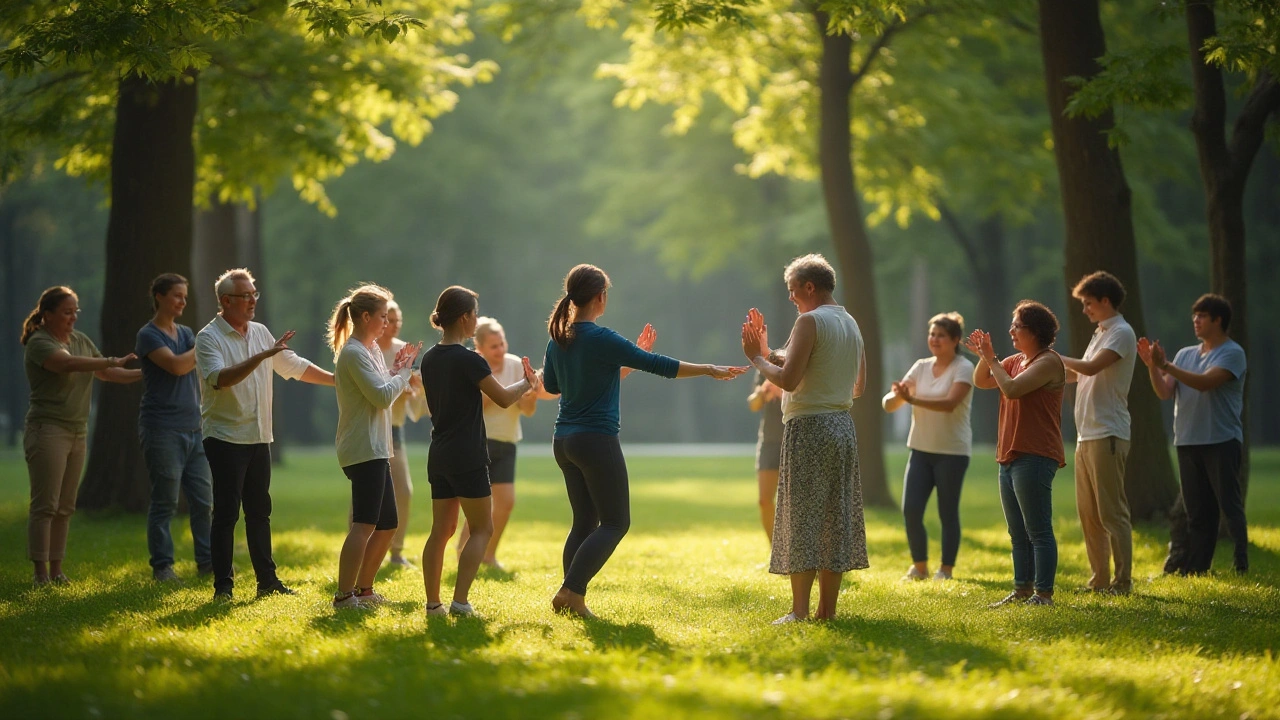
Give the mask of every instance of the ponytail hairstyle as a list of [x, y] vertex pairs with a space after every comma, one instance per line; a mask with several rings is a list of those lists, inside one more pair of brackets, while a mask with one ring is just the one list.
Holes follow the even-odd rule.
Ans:
[[564, 280], [564, 297], [558, 301], [548, 321], [548, 331], [551, 338], [562, 348], [566, 348], [572, 343], [574, 336], [572, 325], [578, 309], [586, 306], [592, 300], [610, 287], [611, 283], [606, 273], [598, 267], [588, 264], [579, 264], [570, 270]]
[[342, 348], [353, 334], [355, 321], [365, 313], [374, 314], [380, 312], [392, 299], [392, 292], [375, 284], [363, 284], [351, 290], [348, 295], [337, 303], [328, 324], [327, 339], [336, 359]]
[[188, 280], [180, 274], [172, 273], [165, 273], [156, 277], [152, 282], [150, 290], [153, 309], [158, 309], [158, 303], [157, 296], [165, 296], [175, 285], [188, 285]]
[[430, 322], [432, 326], [442, 331], [451, 326], [468, 313], [474, 311], [478, 308], [478, 293], [464, 287], [455, 285], [445, 289], [438, 298], [435, 309], [430, 316]]
[[43, 326], [45, 314], [54, 311], [68, 298], [74, 298], [78, 300], [76, 293], [70, 288], [66, 286], [55, 286], [47, 289], [42, 293], [36, 307], [31, 312], [24, 321], [20, 338], [21, 344], [25, 346], [34, 332]]
[[960, 350], [962, 338], [964, 333], [964, 320], [961, 314], [957, 312], [948, 312], [935, 315], [929, 321], [928, 325], [930, 328], [936, 325], [941, 329], [952, 339], [956, 342], [956, 348], [957, 354]]

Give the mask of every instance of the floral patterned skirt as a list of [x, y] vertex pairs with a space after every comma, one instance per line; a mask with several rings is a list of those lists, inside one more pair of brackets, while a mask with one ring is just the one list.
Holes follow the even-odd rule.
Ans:
[[791, 418], [784, 426], [770, 570], [774, 574], [789, 574], [820, 570], [842, 572], [869, 567], [867, 552], [856, 430], [847, 411]]

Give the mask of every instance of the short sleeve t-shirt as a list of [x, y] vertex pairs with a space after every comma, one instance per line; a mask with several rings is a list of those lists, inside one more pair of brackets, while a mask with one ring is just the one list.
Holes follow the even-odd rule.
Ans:
[[[495, 404], [491, 404], [483, 410], [488, 439], [510, 443], [518, 443], [522, 438], [521, 411], [517, 404], [513, 404], [507, 408], [502, 408]], [[495, 374], [495, 379], [503, 386], [509, 386], [520, 381], [524, 375], [522, 360], [517, 356], [509, 353], [504, 356], [503, 367]]]
[[59, 373], [44, 369], [43, 362], [61, 349], [73, 356], [96, 358], [103, 357], [92, 341], [83, 333], [73, 330], [67, 343], [61, 343], [44, 329], [38, 329], [29, 338], [24, 350], [24, 365], [30, 388], [30, 396], [26, 423], [48, 422], [76, 432], [86, 432], [90, 411], [90, 402], [94, 372]]
[[1078, 379], [1074, 414], [1078, 441], [1091, 441], [1112, 437], [1129, 441], [1131, 424], [1128, 406], [1128, 395], [1133, 377], [1136, 357], [1137, 338], [1133, 329], [1120, 314], [1101, 322], [1088, 344], [1083, 360], [1091, 361], [1104, 350], [1111, 350], [1119, 356], [1119, 360], [1092, 376], [1080, 375]]
[[134, 351], [140, 360], [143, 377], [143, 393], [140, 405], [138, 422], [140, 427], [197, 431], [201, 429], [199, 376], [195, 369], [181, 376], [172, 374], [148, 358], [151, 353], [165, 346], [176, 356], [192, 350], [195, 346], [195, 333], [184, 325], [176, 325], [177, 337], [171, 337], [152, 322], [148, 322], [138, 332]]
[[428, 474], [450, 474], [468, 472], [486, 467], [489, 463], [481, 393], [478, 384], [492, 372], [487, 362], [477, 353], [459, 344], [436, 344], [425, 353], [421, 365], [422, 377], [433, 425], [428, 460]]
[[[971, 390], [951, 412], [941, 412], [912, 406], [912, 423], [907, 442], [909, 448], [923, 452], [947, 455], [970, 455], [972, 451], [972, 433], [970, 413], [973, 394]], [[972, 385], [973, 365], [965, 356], [957, 355], [938, 377], [934, 377], [935, 357], [918, 360], [903, 378], [904, 382], [913, 381], [915, 386], [914, 397], [926, 400], [946, 400], [956, 383]]]
[[1247, 362], [1243, 347], [1231, 339], [1202, 355], [1200, 345], [1185, 347], [1178, 352], [1173, 362], [1176, 367], [1202, 375], [1213, 368], [1222, 368], [1230, 372], [1233, 378], [1212, 391], [1204, 392], [1195, 390], [1179, 381], [1175, 386], [1174, 427], [1174, 445], [1182, 446], [1216, 444], [1233, 440], [1243, 442], [1242, 409]]

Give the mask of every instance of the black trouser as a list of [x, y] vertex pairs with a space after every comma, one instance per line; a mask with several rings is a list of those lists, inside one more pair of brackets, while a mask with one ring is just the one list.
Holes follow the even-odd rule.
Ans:
[[1184, 568], [1187, 573], [1198, 574], [1207, 572], [1211, 567], [1219, 531], [1220, 515], [1225, 517], [1227, 528], [1235, 544], [1234, 563], [1236, 570], [1248, 569], [1248, 548], [1247, 529], [1240, 475], [1242, 463], [1242, 444], [1234, 439], [1221, 444], [1177, 446], [1182, 493], [1188, 519], [1188, 543]]
[[553, 442], [554, 456], [563, 473], [573, 517], [563, 554], [564, 587], [585, 596], [588, 584], [603, 567], [629, 528], [630, 522], [628, 479], [627, 469], [617, 436], [592, 433], [582, 433], [555, 438]]
[[215, 590], [229, 590], [233, 587], [232, 564], [235, 526], [239, 519], [240, 507], [243, 502], [248, 549], [259, 589], [265, 589], [278, 582], [272, 551], [270, 520], [272, 505], [269, 493], [271, 474], [270, 444], [236, 444], [206, 437], [203, 442], [212, 475], [214, 500], [211, 539], [211, 549]]
[[927, 536], [923, 521], [924, 513], [930, 496], [936, 486], [938, 498], [937, 508], [942, 527], [941, 550], [941, 565], [955, 566], [961, 538], [959, 507], [962, 486], [970, 458], [963, 455], [947, 455], [914, 450], [910, 453], [905, 474], [902, 503], [908, 542], [913, 562], [924, 562], [928, 559]]

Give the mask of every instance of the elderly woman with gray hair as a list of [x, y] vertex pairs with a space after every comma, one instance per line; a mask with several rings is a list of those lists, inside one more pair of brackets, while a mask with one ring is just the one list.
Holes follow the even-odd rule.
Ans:
[[753, 307], [741, 329], [743, 351], [763, 376], [784, 391], [782, 402], [784, 424], [770, 573], [789, 575], [792, 589], [792, 611], [773, 622], [782, 624], [809, 619], [811, 589], [816, 576], [819, 584], [819, 603], [813, 618], [823, 620], [834, 618], [842, 573], [868, 566], [856, 433], [849, 410], [865, 384], [864, 343], [856, 320], [834, 300], [835, 270], [821, 255], [813, 254], [795, 259], [783, 272], [790, 299], [800, 311], [786, 346], [785, 359], [778, 361], [769, 348], [764, 316]]

